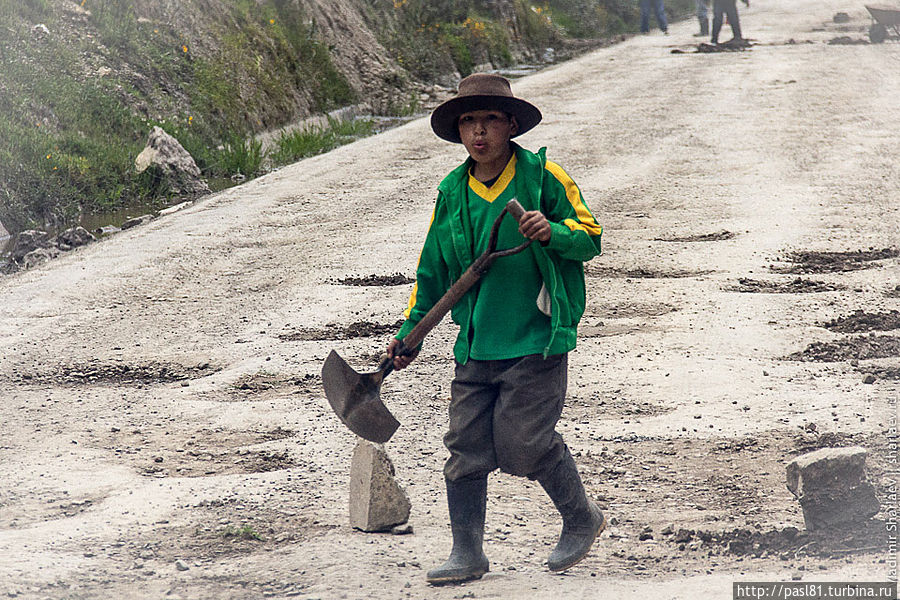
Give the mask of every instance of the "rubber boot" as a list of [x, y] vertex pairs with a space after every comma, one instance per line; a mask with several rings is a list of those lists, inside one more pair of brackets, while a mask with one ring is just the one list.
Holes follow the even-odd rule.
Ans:
[[489, 571], [489, 562], [482, 549], [486, 507], [487, 475], [477, 478], [454, 481], [446, 480], [447, 496], [453, 542], [452, 550], [447, 561], [435, 569], [427, 571], [426, 582], [436, 585], [459, 583], [480, 578]]
[[563, 519], [563, 528], [557, 545], [550, 555], [548, 561], [548, 566], [551, 571], [558, 572], [566, 570], [579, 562], [589, 553], [594, 541], [606, 526], [606, 519], [597, 505], [587, 497], [572, 455], [567, 451], [561, 461], [538, 481], [550, 497]]

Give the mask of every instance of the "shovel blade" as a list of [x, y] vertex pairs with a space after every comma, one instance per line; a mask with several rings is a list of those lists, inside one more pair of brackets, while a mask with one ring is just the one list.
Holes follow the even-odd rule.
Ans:
[[329, 404], [340, 419], [352, 432], [365, 439], [377, 443], [384, 443], [390, 439], [400, 424], [380, 400], [380, 389], [385, 373], [382, 369], [371, 373], [358, 373], [345, 362], [333, 349], [326, 359], [322, 371], [322, 382]]

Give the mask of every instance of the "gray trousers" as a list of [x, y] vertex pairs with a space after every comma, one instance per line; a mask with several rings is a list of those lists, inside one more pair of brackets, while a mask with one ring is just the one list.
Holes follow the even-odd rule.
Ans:
[[555, 429], [563, 407], [567, 384], [567, 353], [544, 358], [539, 354], [514, 359], [485, 361], [470, 360], [464, 365], [457, 363], [455, 377], [451, 385], [451, 401], [449, 411], [449, 429], [443, 440], [451, 455], [444, 465], [444, 476], [451, 481], [482, 476], [498, 468], [509, 474], [538, 479], [561, 460], [567, 450], [562, 438]]

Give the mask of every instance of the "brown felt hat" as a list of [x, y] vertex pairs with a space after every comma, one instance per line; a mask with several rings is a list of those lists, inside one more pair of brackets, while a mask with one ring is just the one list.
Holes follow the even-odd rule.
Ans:
[[515, 116], [518, 126], [518, 131], [514, 136], [523, 134], [538, 124], [543, 117], [536, 107], [524, 100], [514, 97], [508, 79], [498, 75], [485, 73], [476, 73], [465, 78], [459, 83], [457, 96], [439, 105], [431, 114], [431, 125], [434, 132], [441, 138], [450, 142], [461, 143], [458, 127], [458, 119], [464, 113], [477, 110], [499, 110]]

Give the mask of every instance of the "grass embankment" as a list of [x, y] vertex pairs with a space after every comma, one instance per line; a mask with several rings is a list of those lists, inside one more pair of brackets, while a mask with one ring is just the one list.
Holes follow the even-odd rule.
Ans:
[[[59, 228], [77, 220], [80, 214], [110, 211], [137, 204], [162, 206], [171, 199], [167, 187], [151, 172], [136, 174], [132, 165], [154, 124], [176, 137], [211, 180], [252, 178], [268, 166], [283, 164], [330, 149], [374, 130], [371, 122], [336, 123], [282, 135], [273, 149], [265, 153], [254, 134], [361, 100], [332, 61], [331, 49], [318, 38], [311, 20], [290, 0], [231, 0], [222, 3], [222, 15], [200, 14], [199, 4], [186, 0], [178, 8], [185, 21], [148, 9], [164, 3], [144, 2], [140, 19], [131, 0], [32, 0], [17, 2], [0, 0], [0, 135], [0, 219], [12, 232], [31, 227]], [[536, 56], [570, 38], [605, 37], [637, 29], [637, 7], [622, 0], [556, 0], [539, 3], [517, 0], [488, 3], [484, 0], [378, 0], [371, 2], [344, 1], [357, 3], [382, 43], [410, 79], [430, 83], [455, 72], [465, 76], [484, 63], [503, 68]], [[408, 114], [417, 108], [414, 93], [386, 109], [391, 114]], [[669, 10], [687, 15], [693, 0], [678, 0]]]
[[[138, 18], [128, 0], [87, 0], [64, 11], [59, 1], [33, 0], [24, 3], [0, 2], [0, 85], [0, 219], [13, 231], [32, 226], [58, 226], [75, 220], [80, 213], [110, 210], [135, 203], [166, 203], [169, 192], [153, 173], [136, 174], [132, 162], [146, 143], [148, 131], [156, 124], [177, 138], [197, 162], [206, 177], [256, 176], [267, 159], [252, 134], [305, 114], [324, 112], [357, 101], [352, 88], [332, 64], [328, 48], [316, 40], [297, 9], [281, 0], [239, 0], [228, 3], [231, 14], [222, 16], [217, 46], [195, 47], [187, 35], [160, 23]], [[305, 130], [302, 145], [289, 136], [274, 158], [288, 160], [332, 148], [342, 137], [341, 124], [332, 123], [330, 127]]]

